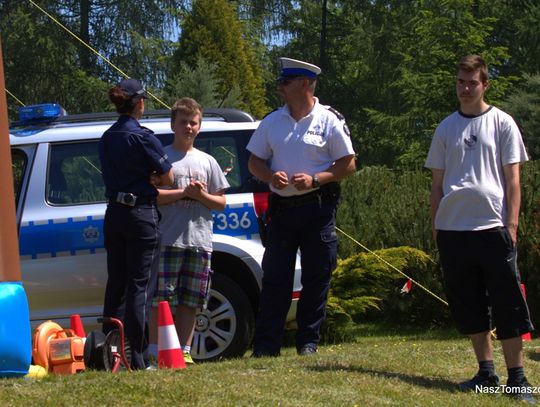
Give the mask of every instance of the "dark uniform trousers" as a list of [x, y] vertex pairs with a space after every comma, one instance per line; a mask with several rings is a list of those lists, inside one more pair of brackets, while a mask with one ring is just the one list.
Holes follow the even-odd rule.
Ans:
[[337, 239], [335, 227], [335, 219], [337, 203], [334, 199], [323, 201], [319, 200], [308, 204], [279, 210], [279, 206], [268, 225], [267, 234], [267, 242], [262, 264], [264, 272], [253, 347], [254, 351], [269, 354], [278, 354], [282, 343], [285, 321], [291, 303], [294, 280], [294, 273], [297, 252], [300, 248], [302, 273], [301, 277], [302, 289], [296, 315], [298, 329], [296, 337], [297, 350], [307, 344], [317, 345], [319, 341], [319, 333], [326, 314], [326, 306], [332, 270], [336, 267], [337, 249]]
[[[160, 233], [158, 228], [159, 214], [154, 202], [131, 207], [122, 204], [110, 203], [105, 214], [104, 229], [105, 247], [107, 251], [108, 279], [106, 288], [103, 313], [104, 317], [114, 317], [123, 320], [126, 337], [130, 343], [132, 358], [131, 364], [133, 369], [144, 369], [148, 364], [148, 325], [151, 303], [156, 286], [159, 261]], [[104, 333], [108, 333], [115, 326], [103, 325]]]

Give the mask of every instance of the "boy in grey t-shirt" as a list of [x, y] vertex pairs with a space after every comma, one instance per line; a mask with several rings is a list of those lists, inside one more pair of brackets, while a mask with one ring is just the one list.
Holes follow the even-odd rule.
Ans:
[[158, 279], [158, 287], [153, 303], [151, 338], [150, 352], [157, 354], [156, 337], [157, 307], [160, 301], [169, 301], [172, 307], [176, 307], [175, 324], [183, 350], [186, 363], [193, 363], [190, 353], [197, 309], [206, 306], [210, 284], [213, 227], [212, 210], [224, 210], [226, 202], [224, 192], [229, 185], [217, 162], [211, 155], [194, 148], [194, 141], [199, 132], [202, 118], [202, 109], [196, 101], [190, 98], [183, 98], [176, 102], [171, 111], [171, 126], [175, 134], [173, 144], [165, 148], [166, 152], [173, 167], [174, 182], [173, 187], [159, 190], [157, 201], [162, 215], [160, 226], [162, 233], [162, 246]]

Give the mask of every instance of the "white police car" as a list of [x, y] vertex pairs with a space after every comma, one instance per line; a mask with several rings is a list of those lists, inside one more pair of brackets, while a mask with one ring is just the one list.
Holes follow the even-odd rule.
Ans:
[[[29, 302], [32, 325], [51, 319], [68, 328], [71, 314], [80, 314], [87, 329], [92, 327], [101, 313], [106, 279], [106, 256], [103, 239], [103, 222], [106, 205], [98, 155], [98, 140], [117, 118], [116, 113], [65, 115], [60, 105], [50, 104], [22, 108], [19, 121], [9, 128], [16, 198], [22, 278]], [[194, 358], [204, 360], [243, 355], [250, 344], [254, 329], [254, 316], [260, 292], [262, 272], [261, 263], [264, 250], [259, 238], [256, 213], [265, 209], [268, 188], [249, 175], [247, 168], [248, 153], [245, 147], [258, 123], [247, 113], [231, 109], [205, 110], [201, 131], [195, 143], [196, 147], [214, 156], [220, 165], [231, 186], [226, 195], [227, 204], [224, 211], [214, 213], [213, 269], [214, 273], [208, 310], [199, 312], [192, 348]], [[146, 112], [140, 123], [153, 130], [165, 146], [173, 141], [169, 111]], [[298, 261], [292, 300], [298, 298], [300, 292], [299, 265]], [[288, 320], [294, 320], [296, 301], [293, 301]]]

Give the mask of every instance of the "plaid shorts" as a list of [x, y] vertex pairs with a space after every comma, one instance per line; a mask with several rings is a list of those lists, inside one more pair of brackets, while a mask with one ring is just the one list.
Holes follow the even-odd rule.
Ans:
[[202, 251], [195, 249], [187, 249], [170, 246], [163, 246], [160, 258], [160, 266], [158, 274], [158, 287], [154, 298], [152, 302], [152, 306], [157, 307], [161, 301], [168, 301], [172, 308], [180, 304], [193, 308], [201, 308], [205, 309], [207, 305], [211, 276], [212, 272], [211, 267], [211, 252]]

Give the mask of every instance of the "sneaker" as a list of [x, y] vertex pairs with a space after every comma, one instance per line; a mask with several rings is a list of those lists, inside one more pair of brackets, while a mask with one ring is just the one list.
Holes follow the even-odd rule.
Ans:
[[148, 371], [153, 371], [158, 370], [158, 367], [157, 366], [153, 364], [150, 364], [143, 370]]
[[533, 388], [526, 378], [524, 377], [522, 381], [518, 382], [507, 382], [504, 392], [507, 395], [515, 399], [516, 400], [525, 402], [531, 404], [536, 404], [536, 400], [533, 395]]
[[462, 391], [474, 391], [476, 392], [479, 387], [486, 387], [490, 388], [495, 387], [499, 387], [499, 377], [496, 375], [488, 376], [477, 374], [471, 379], [467, 381], [459, 383], [459, 389]]
[[186, 364], [195, 364], [195, 363], [190, 353], [186, 351], [183, 351], [183, 355], [184, 361]]
[[316, 345], [311, 344], [307, 344], [300, 348], [297, 352], [300, 356], [305, 356], [317, 353], [317, 349]]

